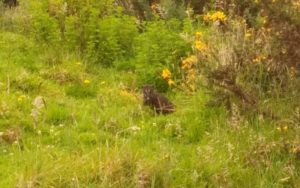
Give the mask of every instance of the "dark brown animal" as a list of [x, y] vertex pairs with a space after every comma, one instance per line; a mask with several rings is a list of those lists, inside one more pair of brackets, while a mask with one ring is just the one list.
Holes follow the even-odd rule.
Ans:
[[171, 113], [175, 111], [175, 107], [173, 103], [172, 103], [164, 96], [156, 92], [154, 88], [152, 86], [146, 85], [142, 88], [144, 104], [151, 107], [156, 113], [160, 113], [165, 114]]

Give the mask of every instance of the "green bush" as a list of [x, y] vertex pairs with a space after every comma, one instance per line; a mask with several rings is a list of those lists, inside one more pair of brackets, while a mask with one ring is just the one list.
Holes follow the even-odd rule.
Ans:
[[31, 68], [30, 69], [34, 67], [34, 62], [36, 61], [37, 51], [36, 47], [33, 41], [22, 35], [16, 34], [9, 32], [0, 32], [1, 39], [0, 44], [0, 59], [4, 61], [0, 63], [5, 63], [5, 62], [9, 63], [20, 64], [27, 68]]
[[35, 15], [34, 15], [32, 26], [33, 26], [32, 30], [32, 34], [33, 36], [37, 41], [44, 42], [44, 44], [55, 44], [60, 41], [59, 28], [59, 27], [55, 19], [51, 17], [46, 13], [40, 13]]
[[118, 60], [127, 59], [133, 55], [133, 42], [138, 33], [136, 28], [135, 21], [133, 17], [127, 16], [116, 15], [104, 17], [103, 19], [98, 19], [97, 14], [93, 16], [88, 24], [88, 31], [87, 48], [86, 52], [89, 59], [94, 63], [100, 64], [105, 66], [109, 66], [113, 65], [113, 62]]
[[190, 45], [181, 37], [179, 32], [172, 27], [175, 25], [181, 25], [173, 22], [179, 22], [173, 20], [170, 22], [160, 20], [160, 21], [147, 22], [145, 32], [138, 36], [135, 42], [135, 56], [137, 64], [137, 71], [139, 75], [140, 84], [152, 84], [157, 86], [161, 90], [166, 90], [166, 85], [160, 77], [161, 72], [163, 68], [169, 68], [174, 71], [177, 70], [173, 68], [178, 66], [182, 57], [184, 57], [191, 49]]

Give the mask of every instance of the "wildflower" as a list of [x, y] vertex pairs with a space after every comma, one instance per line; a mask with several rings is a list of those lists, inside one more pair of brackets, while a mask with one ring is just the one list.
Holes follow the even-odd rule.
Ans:
[[202, 51], [206, 49], [206, 44], [201, 41], [196, 41], [195, 43], [195, 47], [198, 51]]
[[17, 101], [20, 102], [24, 101], [26, 98], [26, 96], [24, 95], [22, 95], [18, 97]]
[[77, 62], [74, 64], [78, 65], [82, 65], [82, 63], [81, 62]]
[[165, 68], [167, 69], [165, 69], [162, 71], [162, 75], [161, 75], [163, 79], [167, 79], [171, 78], [171, 71], [170, 73], [169, 69]]
[[290, 79], [293, 80], [295, 79], [296, 75], [296, 71], [294, 67], [291, 67], [289, 73]]
[[103, 85], [107, 82], [103, 81], [99, 84]]
[[189, 71], [188, 69], [187, 78], [187, 82], [190, 83], [195, 81], [196, 79], [196, 71], [194, 69], [190, 69]]
[[182, 63], [181, 68], [184, 69], [189, 69], [194, 65], [197, 63], [197, 57], [193, 55], [183, 60]]
[[251, 33], [247, 32], [245, 35], [246, 38], [249, 38], [253, 35]]
[[82, 82], [87, 85], [90, 84], [90, 80], [86, 79]]
[[252, 30], [247, 30], [245, 34], [245, 38], [250, 38], [252, 35]]
[[171, 79], [168, 80], [168, 85], [170, 86], [175, 85], [175, 82]]
[[200, 40], [203, 36], [203, 33], [201, 32], [196, 32], [195, 36], [196, 40]]
[[208, 13], [204, 16], [204, 21], [208, 22], [210, 21], [214, 22], [218, 21], [225, 22], [227, 20], [227, 16], [224, 14], [225, 13], [221, 11], [217, 11], [213, 13], [212, 14]]

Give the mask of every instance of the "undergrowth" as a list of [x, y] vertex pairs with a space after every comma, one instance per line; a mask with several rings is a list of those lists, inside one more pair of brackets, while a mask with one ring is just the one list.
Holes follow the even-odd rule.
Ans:
[[[0, 0], [0, 187], [211, 187], [300, 187], [300, 155], [299, 125], [300, 121], [299, 64], [296, 40], [299, 34], [298, 3], [291, 0], [283, 6], [280, 1], [273, 1], [268, 5], [259, 1], [232, 1], [236, 5], [207, 3], [196, 6], [194, 0], [189, 4], [168, 1], [140, 1], [132, 4], [128, 1], [78, 1], [62, 0], [20, 1], [17, 7], [6, 7]], [[143, 104], [140, 88], [145, 84], [152, 84], [175, 104], [177, 112], [167, 115], [159, 115]], [[288, 8], [289, 12], [281, 11]]]

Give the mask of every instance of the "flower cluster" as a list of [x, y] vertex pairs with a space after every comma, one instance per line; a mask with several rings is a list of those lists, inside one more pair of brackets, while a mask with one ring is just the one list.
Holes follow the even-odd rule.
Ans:
[[182, 61], [181, 67], [183, 70], [187, 70], [192, 68], [197, 62], [197, 57], [193, 55], [189, 57], [188, 57]]
[[203, 51], [207, 48], [206, 47], [205, 43], [199, 40], [200, 41], [195, 41], [195, 48], [199, 51]]
[[171, 78], [172, 74], [169, 69], [165, 68], [166, 69], [163, 69], [161, 76], [164, 80], [166, 80], [169, 86], [171, 86], [175, 84], [175, 83]]
[[191, 55], [182, 61], [181, 68], [184, 72], [185, 76], [185, 83], [193, 92], [196, 88], [196, 77], [197, 73], [195, 65], [197, 64], [197, 57], [193, 55]]
[[169, 69], [165, 69], [162, 71], [162, 75], [161, 75], [163, 79], [165, 79], [166, 80], [171, 78], [171, 73]]
[[207, 48], [206, 44], [202, 41], [202, 36], [204, 35], [200, 32], [196, 32], [195, 36], [195, 40], [194, 45], [195, 49], [199, 51], [203, 51], [207, 49]]
[[205, 15], [204, 16], [204, 21], [209, 22], [217, 22], [215, 21], [225, 22], [227, 20], [227, 16], [223, 13], [225, 12], [219, 11], [217, 11], [213, 13], [208, 13]]

